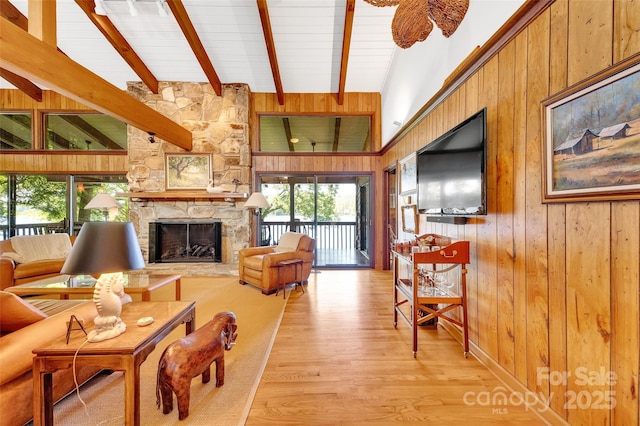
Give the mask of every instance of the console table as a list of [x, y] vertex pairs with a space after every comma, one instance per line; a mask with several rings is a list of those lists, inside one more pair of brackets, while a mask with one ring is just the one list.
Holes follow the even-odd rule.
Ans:
[[[399, 316], [412, 328], [413, 342], [413, 354], [416, 358], [418, 343], [418, 326], [430, 320], [440, 318], [448, 321], [462, 328], [463, 334], [464, 354], [465, 358], [469, 351], [467, 315], [466, 278], [466, 266], [469, 262], [469, 241], [459, 241], [440, 247], [428, 247], [428, 251], [415, 252], [410, 254], [403, 254], [392, 250], [394, 265], [393, 269], [394, 285], [394, 327], [397, 327]], [[460, 269], [459, 292], [453, 289], [453, 283], [445, 283], [436, 277], [457, 269]], [[446, 314], [458, 306], [462, 307], [462, 321]], [[410, 272], [405, 274], [401, 269], [402, 264], [406, 265]], [[403, 305], [407, 305], [408, 311], [402, 309]], [[419, 317], [419, 311], [426, 313]]]

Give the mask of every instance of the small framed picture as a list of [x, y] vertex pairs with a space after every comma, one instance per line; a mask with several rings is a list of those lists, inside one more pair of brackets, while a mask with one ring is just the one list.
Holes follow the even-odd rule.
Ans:
[[166, 154], [165, 163], [166, 190], [183, 190], [206, 189], [212, 176], [211, 164], [212, 164], [211, 154], [177, 153]]
[[403, 232], [415, 234], [419, 233], [418, 224], [418, 215], [416, 205], [408, 205], [402, 206], [402, 228]]
[[399, 161], [400, 175], [400, 194], [405, 195], [408, 193], [412, 193], [416, 191], [417, 185], [417, 175], [416, 154], [414, 153]]

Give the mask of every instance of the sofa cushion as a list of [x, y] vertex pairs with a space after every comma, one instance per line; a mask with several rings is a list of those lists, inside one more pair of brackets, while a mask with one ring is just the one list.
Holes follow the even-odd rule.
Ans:
[[14, 279], [18, 280], [29, 277], [39, 276], [43, 276], [60, 273], [62, 266], [64, 265], [65, 259], [56, 259], [52, 260], [44, 260], [25, 263], [17, 264], [14, 270]]
[[0, 291], [0, 330], [3, 334], [18, 330], [26, 326], [39, 321], [47, 317], [47, 315], [23, 300], [14, 294], [8, 292]]
[[11, 244], [15, 254], [11, 254], [13, 260], [18, 263], [24, 263], [52, 259], [63, 259], [67, 257], [72, 247], [71, 240], [68, 234], [57, 233], [57, 234], [18, 236], [11, 238]]

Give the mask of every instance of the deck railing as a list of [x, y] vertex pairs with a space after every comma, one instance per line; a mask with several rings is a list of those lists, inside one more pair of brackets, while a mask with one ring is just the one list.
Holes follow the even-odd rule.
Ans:
[[261, 245], [274, 245], [278, 243], [282, 234], [289, 231], [298, 232], [308, 235], [316, 240], [316, 248], [323, 249], [356, 249], [356, 222], [318, 222], [316, 227], [313, 222], [295, 222], [295, 223], [287, 222], [263, 222], [261, 233], [262, 235], [262, 241]]
[[[67, 232], [63, 221], [59, 222], [44, 223], [22, 224], [18, 224], [13, 227], [15, 236], [34, 235], [41, 235], [53, 233], [62, 233]], [[3, 241], [10, 238], [8, 225], [0, 224], [0, 236]]]
[[[356, 222], [318, 222], [316, 227], [313, 226], [313, 222], [296, 222], [292, 225], [291, 222], [263, 222], [262, 229], [261, 245], [273, 245], [277, 244], [283, 233], [290, 231], [299, 232], [308, 235], [316, 240], [316, 248], [323, 249], [356, 249]], [[53, 222], [53, 223], [19, 224], [14, 227], [15, 235], [40, 235], [52, 233], [66, 232], [63, 222]], [[4, 241], [10, 238], [7, 225], [0, 225], [0, 235]]]

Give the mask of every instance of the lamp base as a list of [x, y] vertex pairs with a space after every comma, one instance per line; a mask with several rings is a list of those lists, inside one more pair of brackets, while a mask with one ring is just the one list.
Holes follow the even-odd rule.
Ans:
[[90, 331], [87, 337], [87, 340], [92, 343], [110, 339], [118, 336], [126, 331], [126, 324], [118, 317], [113, 316], [105, 317], [99, 316], [94, 319], [95, 329]]
[[119, 317], [122, 309], [122, 304], [120, 298], [124, 293], [124, 287], [122, 277], [122, 272], [101, 274], [95, 285], [93, 298], [98, 314], [94, 321], [95, 328], [88, 334], [87, 338], [89, 342], [98, 342], [116, 337], [125, 332], [126, 326]]

